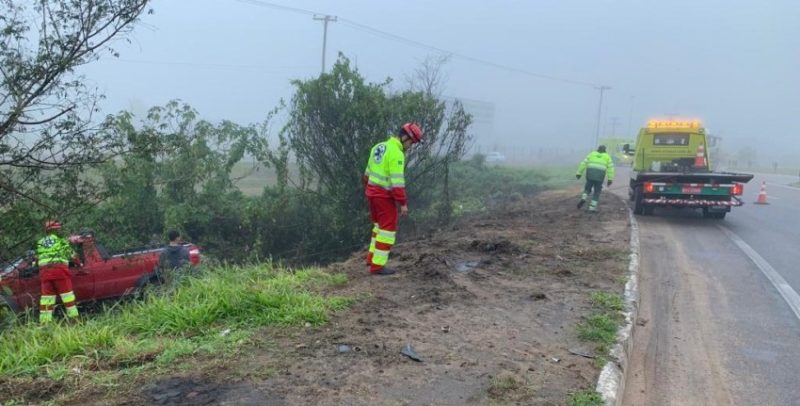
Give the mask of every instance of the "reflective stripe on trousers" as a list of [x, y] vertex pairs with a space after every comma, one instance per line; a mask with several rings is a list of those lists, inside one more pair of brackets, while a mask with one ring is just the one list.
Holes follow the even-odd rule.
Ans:
[[398, 217], [397, 204], [392, 198], [386, 198], [368, 197], [371, 218], [373, 222], [372, 237], [370, 244], [370, 252], [368, 255], [368, 260], [370, 267], [370, 271], [376, 272], [383, 268], [388, 261], [390, 251], [396, 240], [397, 218]]

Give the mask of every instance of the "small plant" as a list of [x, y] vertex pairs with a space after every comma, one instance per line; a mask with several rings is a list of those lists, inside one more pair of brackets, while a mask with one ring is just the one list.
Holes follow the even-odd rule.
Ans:
[[607, 311], [622, 311], [624, 308], [624, 303], [623, 299], [620, 295], [616, 294], [612, 294], [604, 292], [593, 292], [591, 295], [591, 299], [593, 306], [599, 309]]
[[514, 392], [522, 387], [522, 383], [518, 381], [512, 376], [508, 375], [500, 376], [492, 378], [488, 391], [490, 397], [497, 399], [503, 399], [509, 396], [511, 392]]
[[584, 390], [570, 394], [568, 402], [569, 406], [602, 406], [604, 403], [601, 395], [595, 391], [589, 390]]
[[590, 299], [594, 310], [578, 327], [578, 337], [584, 340], [596, 343], [597, 346], [598, 360], [603, 361], [609, 350], [616, 340], [616, 333], [622, 318], [621, 312], [624, 308], [624, 301], [620, 295], [603, 292], [593, 292]]
[[521, 380], [508, 372], [492, 378], [489, 385], [488, 392], [489, 398], [502, 404], [511, 403], [517, 403], [530, 398], [537, 390], [526, 380]]
[[608, 348], [613, 344], [616, 338], [617, 322], [605, 314], [591, 314], [585, 322], [581, 323], [578, 328], [579, 337], [585, 340], [594, 342], [598, 344], [598, 352], [603, 353], [607, 353]]

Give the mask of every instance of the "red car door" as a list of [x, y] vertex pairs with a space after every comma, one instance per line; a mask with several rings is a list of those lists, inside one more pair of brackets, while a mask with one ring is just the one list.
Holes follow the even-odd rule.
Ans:
[[[14, 296], [21, 309], [32, 307], [38, 307], [41, 294], [41, 285], [38, 267], [30, 267], [26, 264], [18, 270], [17, 283], [14, 293]], [[93, 275], [82, 268], [70, 267], [70, 271], [74, 292], [78, 303], [94, 300], [94, 279]]]
[[27, 261], [20, 264], [16, 272], [17, 283], [14, 292], [14, 298], [21, 310], [31, 307], [38, 307], [40, 294], [40, 284], [38, 267], [32, 266]]
[[107, 260], [102, 268], [95, 274], [96, 291], [95, 295], [100, 299], [117, 297], [132, 293], [144, 271], [143, 257], [135, 256], [113, 256]]
[[72, 279], [73, 287], [78, 303], [94, 300], [95, 298], [95, 286], [94, 273], [85, 267], [76, 267], [70, 267], [70, 272]]

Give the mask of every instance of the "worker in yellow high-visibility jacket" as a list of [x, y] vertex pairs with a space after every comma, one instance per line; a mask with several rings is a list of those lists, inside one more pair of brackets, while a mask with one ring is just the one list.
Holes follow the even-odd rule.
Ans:
[[53, 321], [53, 309], [56, 303], [57, 296], [60, 296], [68, 317], [73, 318], [79, 317], [78, 310], [75, 305], [76, 299], [73, 289], [71, 277], [68, 266], [71, 260], [79, 262], [76, 254], [68, 241], [58, 234], [62, 227], [60, 222], [53, 220], [48, 220], [45, 225], [46, 235], [36, 242], [36, 254], [41, 287], [40, 308], [39, 318], [41, 323], [47, 323]]
[[597, 150], [588, 154], [584, 160], [580, 163], [575, 177], [579, 180], [585, 171], [586, 175], [586, 182], [584, 190], [580, 200], [577, 205], [579, 209], [584, 205], [590, 193], [592, 193], [592, 199], [589, 205], [588, 209], [591, 213], [596, 211], [604, 180], [608, 176], [607, 187], [612, 184], [614, 177], [614, 164], [611, 156], [607, 153], [605, 145], [600, 145]]
[[422, 131], [416, 123], [406, 123], [400, 129], [397, 135], [393, 135], [387, 140], [373, 146], [364, 175], [364, 179], [371, 217], [373, 224], [372, 235], [367, 260], [371, 274], [388, 275], [395, 273], [394, 269], [386, 266], [391, 248], [395, 244], [398, 216], [398, 206], [400, 215], [406, 215], [408, 211], [404, 174], [405, 162], [405, 151], [422, 140]]

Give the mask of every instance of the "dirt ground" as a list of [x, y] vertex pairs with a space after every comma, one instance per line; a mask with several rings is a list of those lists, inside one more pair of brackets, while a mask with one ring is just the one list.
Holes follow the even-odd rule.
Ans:
[[[363, 252], [342, 263], [329, 266], [330, 271], [348, 273], [351, 282], [330, 292], [362, 298], [349, 310], [337, 314], [329, 324], [319, 327], [265, 328], [248, 354], [221, 362], [200, 358], [191, 370], [113, 393], [84, 393], [76, 404], [137, 404], [336, 405], [363, 405], [566, 404], [570, 392], [594, 388], [600, 365], [593, 358], [594, 345], [577, 339], [577, 325], [590, 313], [589, 296], [594, 290], [621, 293], [626, 273], [629, 234], [627, 208], [619, 198], [605, 193], [598, 215], [574, 209], [576, 191], [547, 192], [535, 198], [510, 203], [488, 214], [463, 219], [456, 225], [427, 238], [401, 242], [394, 248], [390, 261], [400, 271], [394, 276], [372, 276], [367, 273]], [[400, 350], [410, 343], [422, 362], [403, 356]]]

